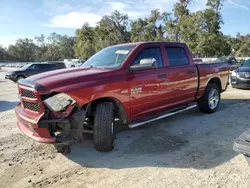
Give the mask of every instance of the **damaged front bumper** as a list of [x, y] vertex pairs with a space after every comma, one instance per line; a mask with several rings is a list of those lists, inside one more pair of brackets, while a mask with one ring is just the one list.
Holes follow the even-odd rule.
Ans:
[[46, 143], [55, 143], [56, 141], [56, 137], [51, 135], [48, 129], [49, 128], [40, 128], [38, 124], [39, 120], [44, 115], [42, 114], [38, 116], [29, 114], [26, 112], [24, 110], [21, 105], [21, 103], [20, 103], [15, 107], [15, 111], [17, 118], [17, 125], [21, 132], [28, 136], [29, 137], [37, 141], [37, 142]]
[[21, 103], [15, 107], [15, 111], [17, 118], [17, 125], [21, 132], [31, 138], [38, 142], [43, 143], [61, 143], [62, 141], [62, 134], [58, 135], [54, 133], [59, 129], [62, 132], [64, 136], [69, 137], [70, 137], [77, 139], [82, 139], [83, 122], [85, 118], [85, 111], [81, 109], [75, 110], [72, 114], [67, 117], [60, 118], [56, 119], [49, 118], [43, 119], [44, 114], [38, 115], [32, 115], [24, 110], [21, 104]]

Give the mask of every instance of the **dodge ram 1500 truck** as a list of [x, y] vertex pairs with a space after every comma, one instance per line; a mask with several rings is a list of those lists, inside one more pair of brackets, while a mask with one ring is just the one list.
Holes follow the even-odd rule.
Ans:
[[137, 43], [122, 44], [106, 48], [97, 53], [84, 63], [82, 67], [70, 69], [65, 69], [39, 74], [19, 81], [19, 89], [20, 103], [14, 108], [18, 119], [17, 125], [22, 132], [28, 136], [39, 142], [46, 143], [63, 143], [69, 138], [81, 140], [84, 133], [88, 133], [93, 134], [94, 147], [99, 151], [111, 151], [114, 146], [114, 140], [115, 128], [119, 120], [125, 124], [132, 128], [181, 112], [185, 111], [198, 106], [201, 111], [207, 113], [212, 113], [216, 111], [220, 103], [220, 94], [227, 89], [229, 74], [229, 63], [194, 64], [192, 56], [187, 46], [182, 43], [154, 42], [141, 42]]

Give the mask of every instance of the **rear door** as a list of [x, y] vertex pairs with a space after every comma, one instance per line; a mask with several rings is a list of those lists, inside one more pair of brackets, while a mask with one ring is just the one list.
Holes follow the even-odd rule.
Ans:
[[167, 80], [166, 89], [168, 92], [168, 106], [171, 107], [178, 105], [184, 105], [195, 101], [196, 94], [198, 86], [198, 70], [195, 64], [192, 63], [188, 57], [188, 53], [185, 48], [181, 47], [165, 46], [165, 54], [167, 58], [167, 65], [168, 63], [167, 70]]
[[131, 119], [134, 120], [142, 118], [145, 116], [152, 115], [152, 113], [156, 111], [163, 105], [161, 100], [164, 100], [165, 95], [164, 84], [166, 82], [166, 78], [165, 69], [163, 64], [162, 49], [159, 47], [151, 46], [147, 46], [140, 50], [140, 51], [134, 60], [131, 65], [139, 64], [142, 59], [150, 58], [154, 58], [156, 61], [156, 68], [153, 69], [136, 71], [129, 73], [130, 81], [129, 80], [130, 86], [130, 97], [131, 115]]

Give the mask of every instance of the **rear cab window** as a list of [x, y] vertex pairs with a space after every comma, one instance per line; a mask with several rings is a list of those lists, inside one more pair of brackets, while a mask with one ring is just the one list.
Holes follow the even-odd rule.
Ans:
[[168, 57], [169, 65], [170, 66], [181, 66], [188, 65], [189, 63], [188, 57], [186, 53], [184, 48], [180, 47], [165, 47], [166, 52]]
[[156, 67], [159, 68], [163, 67], [163, 62], [162, 58], [161, 49], [160, 47], [150, 47], [142, 49], [136, 57], [132, 64], [133, 65], [137, 65], [141, 63], [139, 62], [143, 59], [154, 58], [156, 61]]

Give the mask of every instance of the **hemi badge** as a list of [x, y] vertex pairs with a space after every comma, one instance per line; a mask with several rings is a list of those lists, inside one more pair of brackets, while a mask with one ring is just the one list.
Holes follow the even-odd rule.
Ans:
[[126, 90], [122, 90], [121, 93], [122, 94], [127, 94], [128, 92], [127, 88]]

